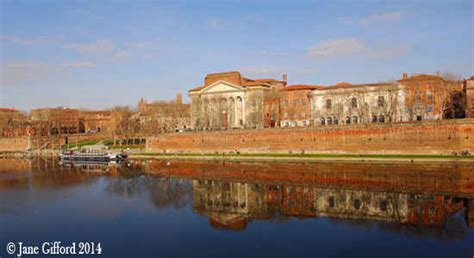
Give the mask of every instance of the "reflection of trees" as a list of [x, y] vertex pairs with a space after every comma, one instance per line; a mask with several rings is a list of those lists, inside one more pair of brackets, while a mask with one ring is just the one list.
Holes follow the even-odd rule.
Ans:
[[131, 198], [149, 195], [152, 202], [156, 207], [163, 208], [165, 207], [182, 208], [191, 203], [192, 197], [192, 187], [191, 182], [182, 179], [162, 178], [153, 177], [141, 174], [136, 174], [135, 176], [123, 177], [115, 177], [110, 179], [105, 191], [123, 198]]

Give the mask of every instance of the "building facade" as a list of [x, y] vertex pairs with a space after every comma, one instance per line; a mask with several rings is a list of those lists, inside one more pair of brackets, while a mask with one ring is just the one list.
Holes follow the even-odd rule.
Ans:
[[[285, 86], [287, 82], [270, 79], [249, 79], [244, 77], [238, 72], [226, 72], [220, 73], [208, 74], [205, 78], [204, 85], [196, 88], [189, 91], [189, 97], [191, 101], [191, 125], [194, 130], [211, 130], [241, 128], [260, 128], [264, 127], [265, 116], [264, 111], [265, 111], [264, 104], [272, 101], [265, 100], [270, 96], [272, 91], [275, 92], [280, 88]], [[268, 112], [270, 118], [273, 115]]]
[[327, 125], [371, 123], [400, 122], [404, 120], [403, 107], [404, 93], [397, 84], [393, 83], [362, 84], [358, 85], [354, 85], [347, 83], [340, 83], [335, 85], [311, 92], [312, 108], [312, 116], [314, 125]]
[[311, 93], [314, 91], [324, 89], [324, 86], [300, 85], [291, 85], [281, 89], [280, 94], [280, 127], [287, 127], [306, 126], [310, 125], [313, 121], [311, 111]]
[[469, 79], [464, 82], [464, 87], [466, 99], [466, 117], [473, 118], [474, 116], [474, 76], [471, 76]]
[[33, 109], [31, 112], [30, 118], [32, 125], [32, 131], [38, 131], [35, 127], [35, 125], [41, 125], [43, 131], [46, 126], [48, 131], [49, 135], [66, 134], [71, 134], [82, 133], [85, 131], [83, 118], [80, 117], [80, 112], [78, 109], [64, 108], [61, 107], [57, 108], [49, 108]]

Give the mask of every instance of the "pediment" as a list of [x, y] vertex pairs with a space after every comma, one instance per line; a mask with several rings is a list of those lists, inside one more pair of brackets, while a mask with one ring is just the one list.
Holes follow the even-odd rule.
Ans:
[[221, 80], [213, 83], [202, 90], [201, 93], [215, 93], [234, 92], [239, 92], [243, 90], [243, 87], [238, 85], [234, 84], [224, 81]]

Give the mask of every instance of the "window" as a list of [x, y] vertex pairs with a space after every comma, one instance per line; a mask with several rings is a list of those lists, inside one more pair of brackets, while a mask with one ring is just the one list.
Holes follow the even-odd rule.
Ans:
[[359, 123], [358, 122], [358, 117], [357, 116], [353, 116], [352, 118], [352, 122], [355, 124]]
[[417, 120], [418, 121], [422, 121], [422, 116], [421, 115], [417, 115], [416, 121]]
[[303, 126], [306, 126], [307, 124], [306, 120], [303, 120], [302, 123]]
[[385, 121], [385, 119], [383, 115], [380, 115], [378, 119], [379, 124], [380, 123], [384, 123]]
[[350, 117], [346, 117], [346, 124], [351, 124], [351, 118]]
[[433, 106], [429, 105], [427, 108], [427, 111], [430, 113], [434, 112], [433, 111]]
[[428, 90], [426, 94], [427, 94], [428, 101], [429, 100], [433, 100], [433, 95], [431, 91], [432, 90]]
[[330, 125], [332, 124], [332, 118], [329, 117], [325, 120], [327, 120], [327, 124]]
[[421, 100], [421, 94], [419, 90], [417, 90], [416, 93], [416, 100]]
[[326, 107], [327, 109], [331, 109], [332, 107], [332, 102], [329, 98], [326, 102]]
[[374, 115], [372, 117], [372, 123], [376, 123], [377, 121], [377, 117], [378, 116]]
[[298, 119], [298, 116], [296, 112], [294, 112], [293, 119], [296, 119], [294, 120]]
[[321, 118], [321, 122], [320, 120], [321, 124], [321, 125], [325, 125], [326, 124], [325, 119], [326, 118]]
[[334, 117], [333, 119], [333, 123], [337, 125], [338, 123], [338, 119]]
[[297, 121], [293, 121], [293, 125], [295, 128], [298, 124], [297, 123]]
[[301, 99], [302, 106], [305, 106], [306, 104], [306, 99], [304, 98]]
[[351, 101], [351, 107], [353, 108], [357, 108], [357, 99], [356, 98], [352, 98]]
[[288, 119], [289, 116], [288, 112], [285, 112], [284, 114], [284, 118], [287, 119]]
[[295, 99], [293, 102], [295, 109], [298, 105], [298, 99]]
[[306, 117], [306, 116], [305, 112], [302, 112], [301, 115], [301, 119], [305, 119]]
[[378, 107], [383, 107], [385, 104], [385, 100], [383, 96], [379, 96], [378, 99]]
[[290, 102], [286, 99], [285, 98], [284, 103], [285, 107], [288, 107], [289, 103]]

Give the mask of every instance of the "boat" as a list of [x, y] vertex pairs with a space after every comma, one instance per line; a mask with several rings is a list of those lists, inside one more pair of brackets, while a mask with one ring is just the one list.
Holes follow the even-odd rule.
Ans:
[[60, 153], [60, 159], [66, 161], [107, 161], [105, 162], [112, 161], [117, 161], [125, 159], [129, 156], [123, 151], [112, 151], [108, 150], [106, 146], [102, 145], [94, 145], [92, 146], [84, 146], [77, 150], [65, 150]]

